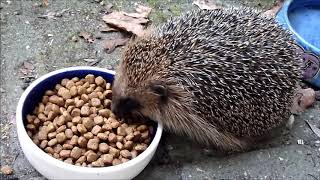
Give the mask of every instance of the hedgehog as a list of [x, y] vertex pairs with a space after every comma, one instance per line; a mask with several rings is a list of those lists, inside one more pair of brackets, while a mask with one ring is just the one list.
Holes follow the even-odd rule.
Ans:
[[185, 136], [202, 144], [212, 146], [224, 152], [240, 152], [248, 150], [259, 139], [267, 136], [275, 129], [282, 126], [291, 115], [290, 110], [293, 95], [301, 78], [301, 61], [297, 54], [296, 42], [291, 38], [291, 34], [276, 23], [274, 19], [267, 17], [252, 9], [218, 9], [216, 10], [194, 10], [170, 19], [144, 36], [130, 41], [117, 68], [112, 88], [113, 92], [111, 109], [119, 117], [125, 117], [129, 114], [149, 118], [162, 124], [167, 131], [181, 136]]

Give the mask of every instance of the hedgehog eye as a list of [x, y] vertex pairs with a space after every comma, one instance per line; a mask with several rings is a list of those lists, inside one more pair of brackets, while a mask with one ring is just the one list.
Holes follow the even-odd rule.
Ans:
[[167, 97], [168, 91], [167, 93], [167, 88], [165, 86], [161, 85], [160, 85], [156, 84], [158, 85], [153, 85], [151, 88], [153, 92], [162, 97]]

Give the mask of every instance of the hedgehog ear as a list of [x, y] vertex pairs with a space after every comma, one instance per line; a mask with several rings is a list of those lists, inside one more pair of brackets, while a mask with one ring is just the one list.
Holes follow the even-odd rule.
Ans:
[[151, 90], [156, 94], [160, 96], [162, 97], [160, 98], [166, 98], [168, 94], [168, 91], [165, 85], [160, 84], [156, 83], [157, 84], [152, 84], [151, 86]]

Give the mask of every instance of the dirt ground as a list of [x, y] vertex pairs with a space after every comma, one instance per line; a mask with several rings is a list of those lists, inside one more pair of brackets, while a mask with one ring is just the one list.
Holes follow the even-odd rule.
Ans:
[[[22, 152], [17, 139], [15, 123], [15, 112], [17, 103], [28, 82], [46, 73], [60, 68], [78, 65], [90, 65], [84, 60], [89, 58], [99, 60], [96, 66], [113, 69], [119, 61], [124, 48], [117, 48], [112, 54], [107, 54], [103, 49], [103, 39], [121, 37], [121, 33], [100, 33], [98, 27], [104, 24], [101, 18], [108, 3], [113, 3], [116, 9], [132, 11], [132, 6], [135, 1], [116, 0], [107, 2], [103, 5], [93, 0], [63, 0], [49, 1], [49, 6], [42, 6], [42, 0], [2, 0], [1, 5], [1, 76], [0, 87], [1, 103], [0, 107], [1, 143], [0, 160], [1, 165], [10, 165], [14, 170], [14, 174], [9, 176], [0, 174], [0, 179], [44, 179], [28, 162]], [[283, 131], [280, 136], [262, 146], [262, 149], [246, 153], [223, 157], [216, 154], [215, 152], [192, 143], [183, 137], [179, 137], [169, 134], [164, 135], [159, 148], [154, 158], [142, 173], [134, 179], [172, 180], [183, 179], [300, 179], [320, 180], [320, 140], [305, 123], [306, 120], [315, 125], [320, 126], [320, 105], [318, 101], [314, 106], [295, 118], [295, 122], [291, 131]], [[160, 23], [169, 17], [178, 15], [193, 8], [192, 0], [172, 0], [164, 2], [159, 0], [148, 0], [140, 2], [153, 8], [151, 19], [154, 24]], [[216, 1], [223, 6], [249, 6], [264, 10], [272, 6], [273, 0], [230, 0], [224, 1]], [[35, 72], [31, 73], [29, 78], [22, 79], [19, 70], [24, 62], [29, 62], [35, 66]], [[77, 37], [80, 31], [86, 31], [102, 38], [102, 39], [90, 44]], [[60, 17], [45, 19], [38, 17], [51, 12], [63, 12]], [[303, 140], [304, 144], [297, 144], [298, 140]]]

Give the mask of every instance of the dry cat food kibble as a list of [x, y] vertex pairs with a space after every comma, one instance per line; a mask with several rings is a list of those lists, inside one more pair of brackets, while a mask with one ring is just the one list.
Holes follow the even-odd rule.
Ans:
[[153, 130], [152, 126], [146, 125], [145, 121], [136, 122], [131, 120], [124, 121], [117, 118], [110, 109], [112, 93], [111, 88], [111, 84], [105, 81], [102, 77], [89, 74], [83, 80], [76, 77], [69, 79], [62, 79], [61, 84], [57, 84], [53, 90], [47, 90], [42, 99], [32, 114], [27, 115], [27, 124], [26, 126], [28, 134], [32, 139], [34, 143], [51, 156], [67, 163], [87, 167], [99, 167], [117, 165], [128, 161], [136, 157], [145, 150], [146, 150], [152, 139]]

